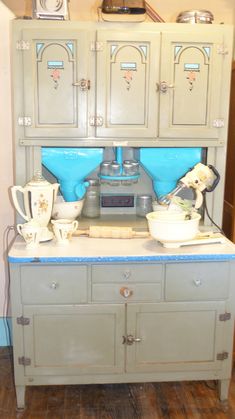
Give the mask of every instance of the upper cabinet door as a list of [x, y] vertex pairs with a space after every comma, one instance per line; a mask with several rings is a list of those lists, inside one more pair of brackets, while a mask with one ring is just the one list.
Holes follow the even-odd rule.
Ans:
[[219, 138], [220, 132], [220, 125], [224, 123], [220, 118], [220, 100], [221, 78], [224, 56], [219, 52], [223, 43], [223, 35], [214, 32], [210, 34], [205, 34], [202, 29], [202, 34], [186, 34], [164, 33], [162, 37], [161, 76], [159, 88], [160, 90], [160, 117], [159, 136], [164, 138], [168, 137], [173, 138], [209, 138], [214, 139]]
[[158, 96], [157, 89], [157, 83], [159, 75], [160, 49], [160, 34], [130, 31], [126, 32], [112, 31], [98, 31], [98, 42], [99, 50], [97, 54], [97, 120], [99, 121], [96, 131], [96, 137], [131, 137], [133, 138], [156, 137], [157, 133]]
[[87, 135], [87, 98], [88, 94], [87, 77], [89, 46], [88, 42], [89, 36], [89, 32], [80, 30], [72, 31], [68, 31], [61, 29], [41, 30], [34, 29], [27, 30], [23, 30], [23, 39], [28, 41], [29, 48], [22, 51], [23, 55], [24, 78], [23, 82], [24, 96], [24, 117], [28, 122], [25, 127], [25, 137], [82, 137]]

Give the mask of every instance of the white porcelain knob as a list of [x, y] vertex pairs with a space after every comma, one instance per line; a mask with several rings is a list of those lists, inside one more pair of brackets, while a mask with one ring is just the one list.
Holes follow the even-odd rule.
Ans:
[[53, 282], [50, 284], [50, 288], [55, 289], [53, 290], [57, 289], [59, 284], [57, 282]]
[[201, 279], [194, 279], [194, 281], [193, 281], [195, 286], [198, 287], [202, 285], [202, 283]]
[[127, 270], [128, 271], [124, 271], [122, 274], [124, 278], [125, 279], [129, 279], [131, 275], [131, 271]]

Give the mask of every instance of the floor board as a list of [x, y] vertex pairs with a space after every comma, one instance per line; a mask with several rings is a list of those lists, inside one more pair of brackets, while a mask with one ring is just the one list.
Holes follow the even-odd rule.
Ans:
[[45, 386], [26, 387], [26, 407], [24, 411], [17, 411], [14, 388], [12, 364], [12, 355], [9, 348], [0, 348], [0, 419], [130, 419], [235, 419], [235, 370], [233, 376], [230, 389], [229, 404], [224, 405], [219, 402], [217, 393], [216, 382], [195, 382], [148, 383], [126, 384], [89, 385]]

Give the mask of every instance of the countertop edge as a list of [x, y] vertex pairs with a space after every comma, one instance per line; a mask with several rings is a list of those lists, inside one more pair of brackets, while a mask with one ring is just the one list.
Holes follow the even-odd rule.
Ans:
[[186, 254], [182, 255], [176, 254], [171, 255], [166, 255], [144, 256], [131, 256], [123, 257], [125, 256], [101, 257], [21, 257], [23, 258], [17, 257], [8, 256], [8, 262], [13, 264], [30, 263], [83, 263], [101, 263], [124, 262], [150, 262], [173, 261], [211, 261], [215, 260], [218, 261], [235, 260], [235, 254], [208, 254], [204, 255], [200, 254], [195, 255]]

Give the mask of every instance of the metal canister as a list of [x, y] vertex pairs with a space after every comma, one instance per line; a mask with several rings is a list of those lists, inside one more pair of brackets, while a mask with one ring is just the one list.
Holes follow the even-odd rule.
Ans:
[[127, 176], [131, 176], [136, 175], [139, 173], [139, 163], [137, 161], [131, 160], [125, 160], [123, 163], [123, 174]]
[[152, 212], [152, 196], [150, 195], [137, 195], [136, 200], [136, 215], [141, 217], [145, 217], [149, 212]]
[[114, 161], [112, 161], [110, 165], [110, 176], [119, 176], [120, 174], [120, 164], [118, 162]]
[[111, 162], [109, 161], [103, 161], [100, 166], [100, 171], [101, 175], [108, 176], [110, 175], [110, 166]]

